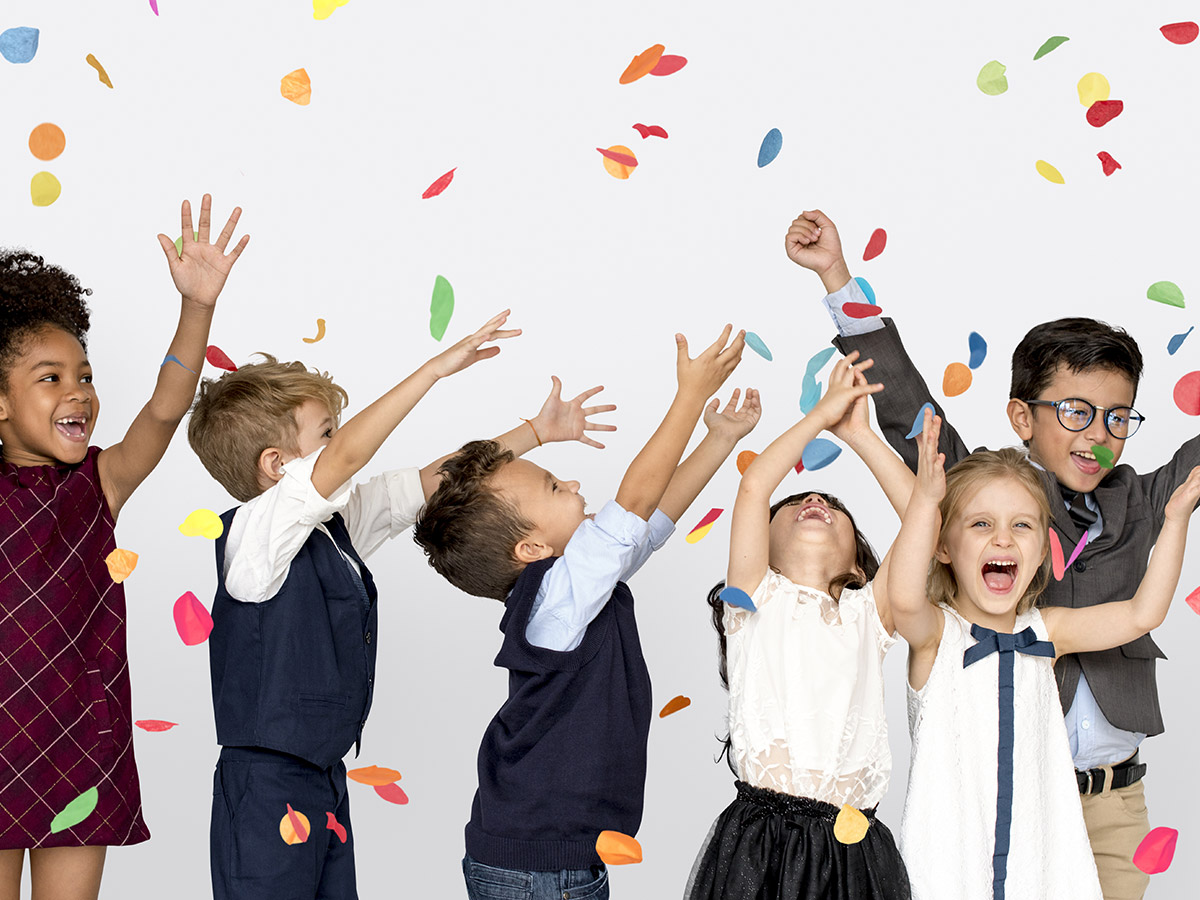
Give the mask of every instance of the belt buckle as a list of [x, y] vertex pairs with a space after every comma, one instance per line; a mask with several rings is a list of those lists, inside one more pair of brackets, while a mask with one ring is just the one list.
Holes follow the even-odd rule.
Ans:
[[1085, 793], [1089, 795], [1093, 794], [1094, 778], [1094, 769], [1090, 769], [1086, 771], [1087, 781], [1087, 785]]

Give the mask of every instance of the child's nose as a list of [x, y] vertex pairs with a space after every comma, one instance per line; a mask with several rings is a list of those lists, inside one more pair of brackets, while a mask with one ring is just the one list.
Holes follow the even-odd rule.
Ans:
[[580, 486], [580, 482], [576, 481], [566, 481], [566, 486], [570, 492], [574, 493], [578, 493]]

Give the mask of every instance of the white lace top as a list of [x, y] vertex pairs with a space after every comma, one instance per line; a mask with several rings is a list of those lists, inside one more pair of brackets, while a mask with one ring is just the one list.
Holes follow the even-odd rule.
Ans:
[[795, 584], [770, 570], [752, 596], [757, 613], [727, 605], [724, 614], [730, 694], [730, 730], [733, 760], [740, 779], [750, 784], [783, 793], [814, 798], [837, 806], [874, 807], [886, 793], [891, 767], [884, 706], [882, 660], [896, 638], [886, 633], [876, 610], [872, 585], [860, 590], [844, 590], [838, 603], [825, 592]]

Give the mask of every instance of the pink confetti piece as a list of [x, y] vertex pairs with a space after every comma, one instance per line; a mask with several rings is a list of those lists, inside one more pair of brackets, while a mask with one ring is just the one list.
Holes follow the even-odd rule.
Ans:
[[150, 7], [155, 15], [159, 17], [159, 12], [157, 0], [149, 0]]
[[186, 645], [192, 646], [205, 642], [213, 629], [213, 621], [209, 612], [193, 593], [188, 591], [178, 598], [174, 605], [173, 612], [175, 624], [180, 637]]
[[422, 199], [428, 199], [440, 195], [450, 184], [453, 180], [457, 166], [438, 178], [422, 193]]
[[653, 125], [648, 126], [641, 123], [635, 123], [632, 127], [637, 130], [643, 139], [653, 136], [659, 137], [664, 139], [668, 138], [668, 133], [661, 126]]
[[383, 799], [391, 803], [399, 805], [404, 805], [409, 802], [409, 798], [402, 788], [398, 784], [379, 785], [374, 787], [375, 792]]
[[1053, 574], [1056, 581], [1061, 581], [1064, 576], [1066, 567], [1064, 559], [1063, 549], [1059, 537], [1052, 527], [1049, 530], [1049, 536], [1052, 564]]
[[1065, 563], [1064, 572], [1066, 568], [1070, 568], [1087, 544], [1088, 542], [1088, 533], [1085, 531], [1082, 537]]
[[1184, 375], [1177, 383], [1173, 392], [1174, 401], [1180, 410], [1188, 415], [1195, 416], [1200, 415], [1200, 370]]
[[1148, 874], [1157, 874], [1166, 870], [1172, 862], [1178, 836], [1178, 830], [1167, 827], [1158, 827], [1151, 830], [1139, 845], [1133, 856], [1133, 862], [1139, 869]]
[[1169, 24], [1161, 27], [1160, 31], [1167, 40], [1175, 44], [1188, 44], [1195, 40], [1200, 33], [1200, 27], [1193, 21]]
[[345, 827], [338, 822], [333, 812], [327, 812], [327, 822], [326, 829], [334, 831], [342, 843], [345, 844], [347, 840], [347, 833]]
[[852, 318], [867, 318], [881, 314], [882, 310], [880, 306], [867, 303], [847, 302], [842, 305], [842, 310], [844, 314]]
[[206, 360], [215, 367], [229, 371], [237, 371], [238, 368], [232, 361], [220, 348], [215, 345], [208, 345], [206, 352]]
[[1101, 163], [1103, 172], [1105, 176], [1109, 176], [1122, 167], [1119, 162], [1114, 159], [1107, 151], [1100, 151], [1097, 156]]
[[704, 527], [713, 523], [724, 512], [723, 508], [712, 508], [689, 533], [693, 533]]
[[649, 73], [653, 76], [657, 76], [662, 77], [670, 75], [682, 69], [688, 62], [685, 57], [676, 55], [663, 55], [655, 66]]
[[1198, 614], [1200, 614], [1200, 587], [1198, 587], [1190, 593], [1185, 600], [1187, 604], [1192, 610]]
[[601, 155], [608, 159], [630, 168], [634, 168], [639, 164], [635, 157], [608, 149], [595, 148]]
[[876, 228], [872, 234], [866, 246], [863, 256], [863, 261], [868, 261], [877, 257], [884, 251], [887, 240], [887, 235], [885, 230], [881, 228]]
[[163, 720], [136, 720], [134, 724], [145, 731], [150, 732], [163, 732], [177, 726], [178, 723], [171, 722]]
[[1087, 109], [1086, 118], [1088, 123], [1095, 127], [1101, 127], [1121, 114], [1123, 110], [1123, 101], [1117, 100], [1097, 100]]
[[309, 833], [304, 824], [297, 815], [290, 804], [287, 804], [287, 816], [292, 827], [300, 843], [303, 843], [307, 841]]

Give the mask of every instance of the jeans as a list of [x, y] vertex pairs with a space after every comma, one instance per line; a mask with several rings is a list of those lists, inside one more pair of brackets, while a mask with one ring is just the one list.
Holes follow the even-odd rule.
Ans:
[[529, 871], [505, 869], [484, 865], [466, 856], [462, 862], [468, 897], [472, 900], [609, 900], [608, 871], [603, 865], [581, 870], [544, 871]]

